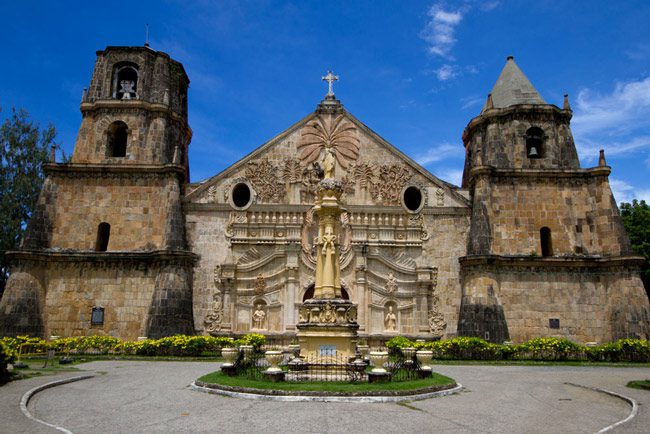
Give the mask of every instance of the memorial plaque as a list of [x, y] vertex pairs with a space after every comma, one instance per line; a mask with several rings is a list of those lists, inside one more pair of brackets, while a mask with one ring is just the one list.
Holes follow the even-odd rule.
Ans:
[[560, 327], [560, 319], [555, 318], [551, 318], [550, 320], [549, 318], [549, 327], [552, 329], [559, 329]]
[[336, 345], [320, 345], [319, 351], [319, 355], [322, 356], [336, 356]]
[[94, 325], [103, 325], [104, 321], [104, 308], [98, 307], [93, 307], [92, 309], [91, 320], [91, 324]]

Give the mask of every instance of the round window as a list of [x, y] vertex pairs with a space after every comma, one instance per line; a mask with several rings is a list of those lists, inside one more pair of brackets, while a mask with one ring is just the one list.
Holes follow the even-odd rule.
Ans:
[[404, 190], [402, 199], [404, 205], [409, 211], [413, 212], [417, 212], [422, 208], [423, 204], [423, 196], [421, 190], [417, 187], [413, 186], [409, 186]]
[[250, 204], [251, 198], [251, 191], [249, 186], [245, 183], [239, 183], [234, 186], [232, 193], [232, 200], [234, 205], [239, 208], [243, 208]]

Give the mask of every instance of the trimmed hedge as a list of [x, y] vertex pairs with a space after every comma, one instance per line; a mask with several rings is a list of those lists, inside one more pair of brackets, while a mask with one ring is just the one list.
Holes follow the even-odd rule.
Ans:
[[526, 360], [549, 361], [591, 361], [614, 362], [650, 362], [650, 344], [647, 340], [637, 339], [623, 339], [613, 342], [591, 347], [582, 346], [566, 339], [556, 338], [537, 338], [521, 344], [513, 345], [490, 343], [482, 339], [474, 337], [459, 337], [446, 340], [422, 343], [412, 341], [402, 336], [398, 336], [386, 342], [386, 347], [391, 351], [398, 351], [402, 348], [410, 347], [432, 350], [435, 359], [450, 360]]
[[265, 342], [265, 336], [253, 333], [236, 340], [228, 337], [199, 336], [177, 335], [154, 340], [150, 339], [139, 341], [123, 341], [110, 336], [91, 336], [60, 338], [54, 341], [48, 342], [41, 338], [25, 336], [0, 338], [0, 342], [10, 350], [17, 354], [21, 345], [26, 345], [25, 352], [32, 353], [43, 353], [51, 348], [62, 354], [104, 354], [150, 356], [185, 356], [196, 357], [206, 353], [219, 354], [222, 348], [243, 345], [252, 345], [256, 348], [260, 348]]

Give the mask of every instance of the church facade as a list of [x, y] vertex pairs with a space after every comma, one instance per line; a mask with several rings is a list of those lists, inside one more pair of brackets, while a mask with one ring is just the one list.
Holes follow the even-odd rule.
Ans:
[[581, 169], [569, 125], [572, 113], [566, 97], [562, 108], [546, 103], [510, 57], [479, 115], [470, 121], [463, 135], [466, 159], [461, 188], [438, 179], [350, 114], [330, 91], [314, 111], [218, 175], [198, 183], [189, 183], [188, 149], [192, 134], [187, 119], [187, 90], [190, 82], [181, 64], [148, 47], [109, 47], [98, 52], [91, 82], [81, 101], [82, 121], [70, 164], [45, 164], [46, 180], [19, 251], [9, 252], [12, 270], [0, 307], [0, 335], [29, 334], [67, 336], [103, 334], [129, 339], [145, 336], [155, 338], [176, 333], [230, 335], [258, 332], [283, 343], [295, 338], [302, 302], [313, 297], [318, 220], [312, 209], [326, 154], [344, 189], [336, 248], [340, 264], [342, 296], [356, 304], [359, 335], [375, 343], [399, 334], [424, 339], [474, 335], [494, 342], [521, 341], [540, 336], [566, 337], [577, 342], [604, 342], [623, 337], [650, 337], [650, 306], [638, 273], [644, 259], [633, 254], [608, 182], [609, 169], [602, 154], [597, 168]]

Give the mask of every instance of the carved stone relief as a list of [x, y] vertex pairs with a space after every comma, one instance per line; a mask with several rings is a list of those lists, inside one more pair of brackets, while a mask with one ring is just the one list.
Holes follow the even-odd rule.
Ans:
[[331, 150], [339, 164], [346, 170], [351, 162], [358, 160], [360, 143], [356, 126], [341, 114], [337, 116], [331, 115], [324, 115], [318, 116], [306, 124], [301, 131], [301, 139], [296, 148], [300, 152], [299, 159], [306, 165], [318, 160], [321, 154], [325, 150]]
[[204, 323], [207, 333], [214, 333], [220, 331], [221, 329], [223, 318], [223, 304], [221, 292], [218, 289], [213, 296], [213, 301], [212, 306], [205, 318]]
[[311, 323], [334, 324], [356, 323], [357, 319], [357, 307], [349, 302], [342, 305], [334, 305], [329, 302], [323, 305], [315, 305], [308, 308], [304, 305], [299, 308], [299, 323]]
[[249, 162], [245, 170], [246, 177], [253, 185], [259, 199], [263, 201], [281, 201], [286, 196], [286, 189], [284, 184], [280, 182], [278, 177], [279, 171], [277, 167], [267, 159], [262, 159]]
[[257, 275], [255, 283], [254, 290], [255, 294], [259, 295], [263, 295], [265, 293], [266, 287], [266, 282], [264, 277], [261, 273]]

